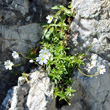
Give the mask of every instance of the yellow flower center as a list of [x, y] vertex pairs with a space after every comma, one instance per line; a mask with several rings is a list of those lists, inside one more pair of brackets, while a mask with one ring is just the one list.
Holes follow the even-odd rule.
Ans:
[[52, 20], [52, 17], [50, 17], [50, 20]]
[[47, 55], [46, 51], [44, 54], [45, 55]]
[[41, 58], [42, 62], [44, 59], [45, 58]]
[[8, 66], [12, 65], [10, 64], [9, 62]]
[[102, 68], [100, 68], [100, 71], [102, 71]]

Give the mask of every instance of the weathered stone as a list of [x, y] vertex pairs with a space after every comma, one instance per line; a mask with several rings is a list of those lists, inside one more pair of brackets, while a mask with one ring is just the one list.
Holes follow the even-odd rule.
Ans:
[[2, 107], [1, 105], [0, 109], [6, 110], [4, 109], [8, 110], [11, 102], [12, 96], [12, 94], [13, 90], [11, 88], [9, 91], [8, 89], [7, 95], [2, 103]]
[[[91, 75], [92, 74], [94, 74], [98, 72], [101, 65], [105, 65], [106, 71], [103, 75], [99, 75], [95, 77], [88, 77], [83, 75], [79, 72], [77, 71], [73, 73], [74, 75], [75, 84], [73, 88], [76, 88], [77, 92], [70, 102], [72, 103], [72, 107], [67, 106], [63, 106], [61, 110], [109, 110], [110, 106], [109, 105], [110, 101], [109, 100], [110, 92], [109, 94], [110, 89], [109, 85], [110, 73], [110, 47], [109, 37], [110, 31], [110, 20], [108, 16], [107, 18], [107, 11], [109, 8], [108, 4], [109, 0], [103, 0], [105, 1], [97, 0], [89, 0], [91, 1], [80, 0], [78, 1], [74, 0], [73, 5], [74, 8], [76, 12], [75, 18], [72, 23], [71, 26], [71, 34], [69, 42], [71, 47], [71, 52], [72, 54], [85, 53], [90, 47], [92, 44], [92, 47], [89, 52], [86, 56], [84, 60], [85, 64], [83, 67], [81, 67], [83, 73]], [[76, 103], [77, 107], [75, 105]]]
[[[50, 86], [50, 82], [49, 78], [46, 77], [46, 73], [43, 72], [39, 70], [39, 71], [34, 72], [29, 74], [30, 76], [29, 75], [29, 80], [28, 82], [24, 84], [24, 79], [21, 76], [18, 80], [18, 86], [13, 87], [13, 90], [10, 92], [8, 92], [7, 96], [3, 102], [2, 105], [2, 109], [4, 106], [4, 109], [13, 110], [47, 110], [46, 108], [48, 107], [49, 109], [48, 105], [52, 102], [53, 92], [53, 88], [54, 87]], [[11, 108], [9, 105], [10, 102]], [[22, 78], [23, 80], [21, 80]], [[11, 93], [11, 97], [10, 95]], [[48, 100], [47, 98], [48, 96]], [[26, 86], [27, 85], [29, 86]]]
[[110, 21], [109, 23], [110, 19], [106, 20], [102, 20], [98, 21], [94, 19], [91, 20], [87, 19], [79, 19], [77, 16], [79, 15], [77, 15], [73, 23], [71, 24], [72, 34], [74, 36], [71, 36], [71, 40], [70, 42], [72, 43], [70, 43], [72, 47], [73, 47], [75, 52], [73, 53], [77, 53], [82, 51], [83, 52], [87, 50], [87, 48], [89, 48], [92, 43], [94, 43], [91, 49], [92, 52], [93, 50], [93, 52], [98, 54], [104, 57], [105, 59], [110, 60], [110, 56], [109, 55], [110, 51], [108, 50], [110, 50], [109, 37], [110, 31], [109, 33], [110, 27], [109, 28]]
[[[88, 0], [90, 1], [86, 0], [73, 0], [73, 8], [75, 8], [76, 13], [80, 15], [81, 17], [86, 18], [93, 18], [99, 15], [100, 14], [101, 4], [101, 0]], [[92, 7], [91, 5], [92, 3]]]
[[21, 0], [17, 1], [19, 0], [14, 0], [11, 5], [13, 8], [16, 8], [14, 9], [20, 11], [24, 16], [27, 12], [28, 14], [29, 8], [29, 1], [27, 0]]
[[25, 81], [25, 78], [23, 77], [19, 77], [18, 82], [18, 86], [20, 86], [24, 85]]
[[25, 52], [30, 48], [36, 46], [36, 43], [40, 40], [41, 36], [41, 31], [42, 31], [40, 26], [38, 25], [40, 24], [34, 23], [29, 25], [17, 27], [18, 26], [12, 26], [8, 28], [3, 28], [5, 29], [3, 33], [2, 31], [2, 35], [5, 35], [3, 36], [4, 42], [2, 46], [2, 50], [4, 50], [9, 47], [10, 47], [11, 50], [16, 50], [20, 52]]
[[[110, 35], [110, 0], [73, 0], [73, 7], [75, 10], [76, 15], [71, 25], [71, 34], [70, 38], [69, 43], [71, 47], [71, 54], [85, 53], [89, 47], [93, 44], [93, 45], [86, 57], [87, 60], [85, 60], [86, 65], [82, 69], [83, 72], [89, 74], [95, 74], [100, 66], [100, 65], [104, 65], [106, 69], [106, 73], [104, 75], [100, 75], [96, 77], [88, 77], [84, 76], [77, 71], [73, 72], [74, 76], [75, 84], [74, 86], [77, 91], [76, 95], [71, 100], [71, 106], [65, 106], [60, 109], [63, 110], [109, 110], [110, 106], [109, 107], [110, 100], [109, 102], [110, 92], [109, 82], [110, 76]], [[57, 0], [41, 0], [30, 0], [30, 2], [22, 0], [18, 1], [9, 0], [5, 2], [5, 0], [1, 2], [2, 5], [6, 4], [4, 9], [0, 10], [0, 22], [2, 23], [0, 29], [0, 52], [6, 51], [6, 49], [13, 50], [17, 50], [21, 52], [26, 52], [30, 48], [36, 45], [36, 42], [39, 41], [38, 34], [41, 30], [37, 23], [32, 24], [32, 22], [39, 22], [46, 21], [45, 18], [49, 13], [49, 11], [52, 5], [62, 2]], [[48, 102], [50, 103], [52, 99], [51, 95], [53, 91], [50, 90], [49, 85], [49, 79], [44, 76], [46, 75], [38, 72], [30, 73], [30, 79], [28, 83], [24, 82], [24, 79], [18, 79], [18, 86], [13, 89], [13, 97], [12, 92], [7, 96], [2, 104], [2, 108], [5, 110], [5, 108], [9, 110], [24, 110], [29, 110], [27, 109], [34, 110], [44, 110], [48, 109], [52, 110], [57, 109], [49, 104], [50, 108], [46, 106]], [[3, 78], [2, 74], [0, 74], [0, 91], [4, 90], [6, 83], [11, 81], [6, 82]], [[3, 53], [1, 60], [0, 66], [2, 71], [4, 70], [2, 62], [4, 54]], [[4, 76], [10, 76], [9, 73], [4, 73]], [[11, 109], [9, 105], [11, 101]], [[10, 24], [13, 19], [12, 25]], [[6, 10], [10, 8], [10, 11]], [[2, 15], [4, 11], [5, 15]], [[9, 6], [6, 5], [9, 4]]]
[[[26, 104], [29, 109], [30, 107], [30, 110], [38, 110], [36, 109], [41, 110], [46, 110], [47, 102], [48, 104], [49, 100], [46, 100], [46, 98], [47, 96], [50, 100], [51, 103], [52, 99], [52, 92], [53, 94], [52, 87], [50, 90], [49, 84], [50, 86], [49, 82], [50, 84], [49, 78], [48, 78], [44, 75], [46, 75], [46, 73], [40, 72], [36, 72], [34, 73], [29, 77], [32, 79], [30, 83], [30, 87], [29, 94], [27, 97], [27, 101]], [[37, 96], [37, 101], [36, 99]]]
[[[6, 92], [10, 87], [10, 86], [15, 84], [16, 81], [17, 83], [17, 76], [15, 79], [15, 77], [12, 73], [12, 71], [10, 71], [6, 72], [6, 69], [4, 67], [4, 61], [8, 60], [9, 59], [15, 63], [13, 64], [17, 64], [21, 62], [19, 61], [23, 61], [21, 57], [17, 60], [14, 61], [12, 58], [12, 51], [16, 51], [21, 53], [25, 53], [29, 51], [32, 48], [38, 45], [38, 41], [40, 40], [41, 36], [42, 29], [41, 29], [40, 25], [36, 23], [33, 23], [28, 25], [22, 26], [6, 26], [0, 25], [0, 31], [1, 35], [0, 40], [1, 44], [0, 45], [0, 55], [1, 59], [0, 62], [1, 60], [0, 69], [1, 67], [0, 74], [0, 91], [3, 91], [0, 94], [0, 101], [3, 100], [3, 96], [4, 97]], [[21, 71], [20, 68], [18, 68], [21, 72], [22, 68], [21, 67]]]

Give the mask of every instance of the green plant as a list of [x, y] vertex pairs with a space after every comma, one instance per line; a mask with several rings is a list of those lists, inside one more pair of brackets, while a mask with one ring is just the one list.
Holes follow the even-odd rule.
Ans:
[[78, 58], [78, 56], [72, 56], [67, 52], [69, 49], [68, 45], [67, 44], [67, 34], [69, 31], [69, 26], [68, 19], [69, 19], [73, 16], [73, 12], [71, 11], [72, 5], [70, 4], [67, 8], [61, 5], [59, 5], [52, 7], [52, 9], [57, 10], [58, 10], [54, 16], [53, 15], [53, 19], [51, 23], [52, 24], [49, 24], [43, 25], [43, 33], [42, 40], [41, 44], [42, 48], [44, 47], [48, 49], [49, 51], [53, 56], [53, 60], [48, 60], [48, 63], [44, 65], [46, 65], [46, 70], [48, 71], [48, 75], [51, 80], [52, 81], [53, 81], [55, 85], [54, 92], [55, 97], [60, 97], [60, 100], [65, 100], [69, 105], [68, 100], [71, 95], [74, 95], [74, 92], [77, 90], [72, 89], [71, 85], [73, 84], [72, 76], [73, 69], [77, 67], [79, 68], [83, 63], [82, 59]]

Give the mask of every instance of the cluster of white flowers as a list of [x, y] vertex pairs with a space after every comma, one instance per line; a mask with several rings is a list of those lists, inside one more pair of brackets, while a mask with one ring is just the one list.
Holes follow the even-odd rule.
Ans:
[[[45, 48], [41, 50], [40, 51], [39, 57], [36, 57], [36, 60], [40, 65], [47, 64], [48, 60], [51, 59], [52, 60], [53, 59], [53, 55], [50, 53], [48, 49]], [[12, 68], [14, 65], [14, 63], [9, 60], [8, 60], [4, 62], [5, 68], [11, 70], [12, 70]], [[12, 56], [14, 59], [18, 59], [19, 58], [19, 54], [15, 51], [13, 51]], [[30, 58], [29, 62], [32, 63], [35, 61], [31, 59]]]
[[[13, 62], [12, 62], [9, 60], [8, 60], [4, 62], [5, 68], [11, 70], [12, 70], [12, 66], [14, 66]], [[19, 54], [15, 51], [13, 51], [12, 56], [14, 59], [18, 59], [19, 58]]]
[[39, 57], [36, 58], [36, 61], [39, 62], [40, 65], [47, 64], [47, 63], [50, 57], [52, 61], [52, 55], [49, 51], [49, 50], [45, 48], [41, 50], [40, 51]]
[[53, 18], [53, 16], [49, 15], [45, 18], [49, 21], [46, 22], [50, 24], [52, 22]]

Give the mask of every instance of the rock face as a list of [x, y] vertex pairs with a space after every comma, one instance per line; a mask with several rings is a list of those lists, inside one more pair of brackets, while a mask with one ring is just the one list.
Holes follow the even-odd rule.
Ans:
[[[28, 78], [29, 78], [29, 80], [27, 83], [24, 77], [19, 77], [18, 81], [18, 85], [13, 87], [13, 88], [9, 90], [6, 97], [3, 102], [1, 107], [0, 110], [47, 110], [48, 106], [52, 102], [53, 92], [53, 88], [54, 87], [50, 86], [50, 81], [48, 77], [47, 79], [46, 73], [45, 73], [40, 70], [36, 70], [35, 72], [30, 73]], [[54, 106], [53, 104], [52, 106]]]
[[[12, 58], [11, 54], [13, 50], [16, 51], [24, 53], [28, 52], [31, 48], [36, 46], [37, 44], [38, 46], [38, 41], [40, 40], [42, 33], [42, 29], [39, 23], [46, 22], [46, 16], [51, 12], [49, 11], [52, 6], [56, 4], [66, 4], [68, 0], [64, 0], [66, 1], [64, 3], [63, 0], [22, 0], [0, 0], [0, 59], [1, 57], [0, 62], [0, 104], [5, 96], [8, 89], [15, 85], [16, 85], [16, 83], [17, 77], [12, 74], [15, 72], [10, 71], [6, 71], [6, 69], [4, 67], [4, 61], [8, 60], [9, 58], [11, 61], [15, 61]], [[19, 73], [16, 67], [16, 70], [15, 70], [18, 74], [19, 77]], [[20, 70], [22, 71], [24, 67], [21, 67]], [[21, 58], [20, 60], [22, 60]]]
[[[15, 64], [15, 62], [12, 58], [11, 54], [13, 50], [18, 52], [23, 53], [27, 52], [33, 47], [37, 46], [37, 42], [40, 40], [41, 36], [42, 29], [41, 28], [39, 24], [37, 23], [32, 23], [32, 24], [21, 26], [2, 26], [1, 24], [0, 28], [1, 26], [0, 34], [1, 32], [0, 43], [1, 41], [0, 48], [0, 57], [1, 55], [0, 64], [1, 69], [0, 72], [0, 91], [4, 91], [3, 92], [3, 95], [2, 92], [0, 94], [1, 97], [0, 102], [3, 96], [4, 97], [5, 92], [6, 94], [7, 89], [10, 89], [7, 87], [10, 87], [12, 82], [12, 86], [13, 84], [14, 86], [16, 79], [17, 78], [13, 79], [15, 76], [13, 76], [13, 72], [7, 71], [5, 69], [3, 64], [5, 63], [3, 62], [9, 59], [13, 61]], [[21, 59], [17, 60], [17, 63], [19, 60]]]
[[[110, 85], [109, 87], [110, 71], [110, 0], [73, 0], [73, 7], [76, 13], [73, 21], [70, 27], [71, 29], [71, 33], [69, 41], [69, 44], [71, 48], [71, 54], [85, 53], [92, 44], [92, 47], [84, 60], [85, 66], [81, 68], [83, 72], [87, 74], [95, 74], [103, 64], [107, 70], [102, 76], [101, 74], [96, 77], [88, 77], [83, 75], [78, 71], [73, 72], [75, 83], [73, 88], [77, 90], [76, 94], [71, 100], [71, 106], [63, 106], [60, 110], [110, 110]], [[54, 0], [4, 0], [0, 0], [0, 24], [0, 57], [1, 55], [0, 64], [1, 69], [0, 72], [0, 103], [5, 96], [7, 90], [12, 86], [16, 84], [15, 79], [13, 76], [12, 72], [6, 72], [3, 66], [3, 61], [10, 57], [10, 51], [15, 50], [22, 52], [26, 52], [30, 48], [36, 45], [40, 38], [41, 34], [41, 28], [37, 22], [44, 22], [45, 18], [50, 12], [49, 10], [52, 5], [59, 3], [66, 4], [67, 1]], [[23, 77], [19, 77], [18, 81], [18, 85], [9, 90], [6, 97], [2, 103], [1, 110], [57, 110], [54, 104], [56, 103], [51, 100], [52, 96], [52, 90], [49, 85], [49, 79], [45, 77], [45, 73], [38, 73], [41, 71], [37, 71], [30, 74], [28, 84]]]
[[40, 40], [41, 36], [41, 32], [42, 30], [39, 24], [35, 23], [32, 23], [32, 24], [21, 26], [17, 27], [19, 26], [11, 26], [7, 28], [8, 27], [1, 27], [5, 29], [2, 31], [2, 35], [4, 35], [2, 38], [3, 43], [2, 44], [2, 50], [0, 51], [3, 51], [7, 49], [8, 48], [10, 48], [10, 50], [15, 50], [19, 52], [23, 52], [22, 53], [26, 52], [33, 47], [35, 47], [37, 42]]
[[82, 71], [87, 74], [95, 74], [101, 66], [101, 65], [105, 65], [106, 71], [103, 75], [99, 75], [96, 77], [87, 77], [83, 75], [79, 72], [77, 71], [73, 73], [74, 75], [75, 84], [73, 88], [76, 88], [77, 92], [75, 96], [71, 99], [72, 106], [65, 106], [60, 109], [63, 110], [109, 110], [110, 108], [110, 88], [109, 84], [110, 76], [110, 30], [110, 1], [108, 0], [73, 0], [73, 6], [76, 14], [74, 19], [71, 25], [71, 34], [69, 42], [71, 47], [71, 52], [72, 54], [85, 53], [89, 47], [93, 44], [93, 45], [89, 52], [85, 58], [85, 64], [83, 68], [82, 66]]
[[20, 27], [16, 26], [4, 27], [1, 28], [5, 28], [4, 29], [1, 34], [3, 35], [5, 35], [1, 38], [3, 42], [2, 45], [2, 50], [0, 51], [3, 51], [7, 49], [8, 48], [10, 48], [10, 50], [15, 50], [19, 52], [23, 52], [22, 53], [26, 52], [33, 47], [35, 47], [37, 42], [40, 40], [41, 36], [41, 32], [42, 30], [40, 26], [38, 25], [40, 24], [34, 23], [32, 24], [27, 25], [23, 26], [18, 26]]

